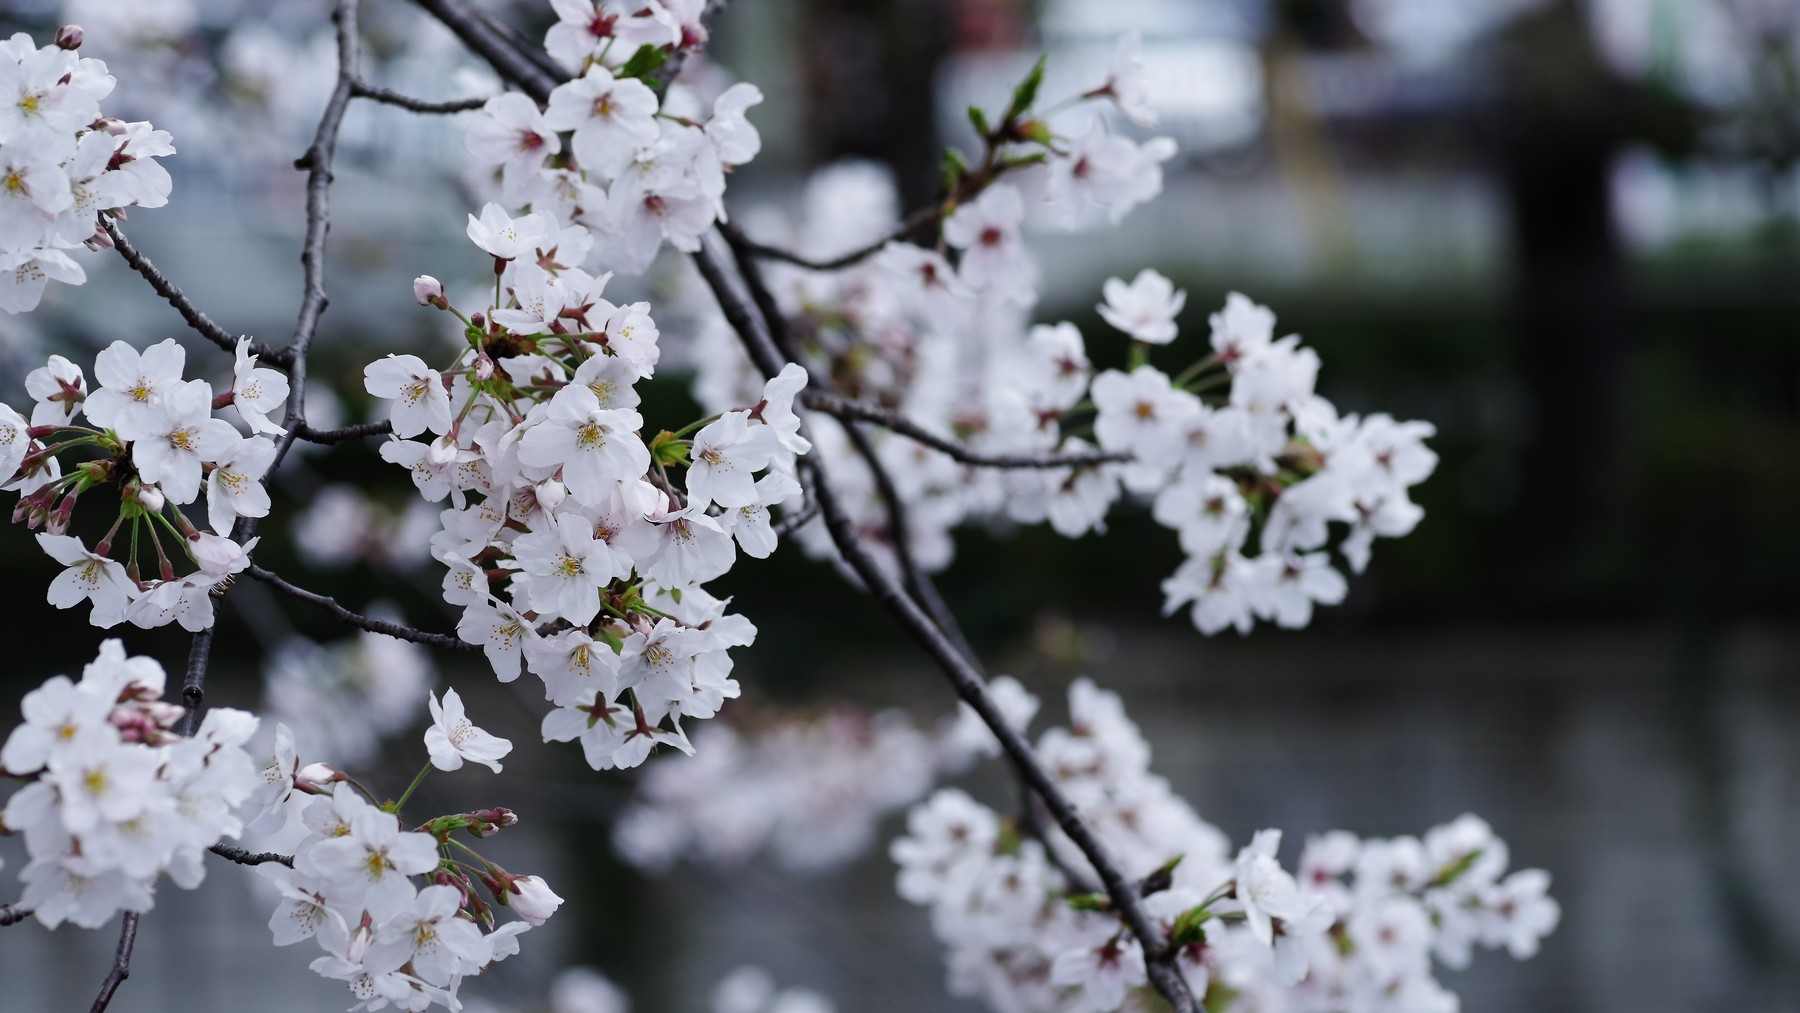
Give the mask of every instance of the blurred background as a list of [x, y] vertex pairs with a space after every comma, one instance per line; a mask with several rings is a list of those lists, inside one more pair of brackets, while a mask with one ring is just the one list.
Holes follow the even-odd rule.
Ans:
[[[1319, 390], [1343, 409], [1426, 419], [1437, 425], [1438, 472], [1414, 494], [1428, 516], [1412, 537], [1385, 543], [1344, 603], [1301, 631], [1203, 638], [1183, 618], [1159, 619], [1159, 585], [1178, 547], [1141, 512], [1118, 512], [1107, 536], [1067, 542], [1050, 532], [964, 530], [940, 587], [992, 669], [1015, 674], [1050, 703], [1082, 673], [1121, 693], [1156, 750], [1155, 768], [1236, 842], [1281, 826], [1294, 842], [1335, 827], [1375, 837], [1414, 833], [1472, 811], [1512, 847], [1514, 867], [1544, 866], [1563, 909], [1562, 927], [1523, 963], [1489, 954], [1443, 979], [1470, 1012], [1800, 1010], [1800, 6], [1790, 0], [737, 0], [716, 23], [712, 55], [733, 76], [758, 83], [764, 148], [732, 181], [731, 204], [751, 227], [797, 205], [810, 172], [847, 158], [888, 166], [911, 207], [930, 197], [945, 144], [968, 144], [962, 109], [995, 106], [1041, 51], [1050, 54], [1045, 96], [1068, 94], [1102, 76], [1114, 39], [1135, 29], [1143, 38], [1159, 132], [1177, 139], [1164, 195], [1112, 231], [1032, 237], [1044, 273], [1039, 320], [1071, 319], [1097, 349], [1107, 340], [1094, 308], [1101, 280], [1153, 265], [1189, 292], [1181, 341], [1198, 346], [1227, 291], [1245, 291], [1324, 362]], [[854, 1010], [962, 1009], [945, 990], [925, 914], [892, 896], [889, 816], [863, 857], [816, 876], [763, 860], [644, 876], [611, 857], [611, 826], [639, 782], [635, 774], [593, 774], [573, 749], [521, 748], [498, 778], [483, 771], [427, 783], [426, 805], [504, 803], [526, 822], [496, 842], [501, 860], [545, 875], [571, 904], [494, 981], [464, 994], [535, 998], [558, 966], [594, 965], [652, 1010], [700, 1008], [712, 982], [738, 963], [759, 963]], [[174, 199], [167, 208], [133, 214], [126, 230], [226, 327], [279, 343], [297, 306], [302, 148], [332, 80], [323, 5], [199, 0], [11, 2], [0, 30], [79, 21], [124, 84], [106, 108], [174, 131]], [[366, 351], [431, 345], [439, 319], [413, 305], [407, 281], [421, 272], [478, 283], [484, 269], [462, 239], [464, 161], [456, 123], [358, 105], [347, 121], [331, 243], [331, 306], [318, 345], [314, 425], [363, 420]], [[244, 581], [226, 595], [212, 700], [309, 722], [351, 762], [398, 790], [420, 761], [424, 686], [453, 683], [488, 728], [526, 746], [537, 740], [538, 704], [495, 684], [484, 666], [344, 636], [323, 617]], [[795, 551], [739, 568], [718, 584], [763, 631], [737, 655], [740, 721], [786, 706], [902, 707], [925, 723], [951, 712], [952, 696], [880, 611]], [[422, 547], [436, 523], [370, 447], [306, 454], [285, 471], [259, 561], [354, 608], [391, 609], [430, 629], [451, 628]], [[114, 1009], [339, 1009], [340, 987], [306, 972], [311, 953], [272, 951], [261, 927], [272, 905], [228, 866], [192, 895], [164, 886], [145, 921], [138, 964]], [[86, 361], [111, 341], [179, 336], [181, 323], [115, 257], [83, 259], [84, 288], [54, 287], [35, 315], [0, 318], [0, 388], [15, 405], [23, 375], [53, 350]], [[55, 612], [41, 598], [54, 567], [20, 530], [3, 540], [12, 663], [0, 674], [0, 727], [17, 720], [16, 698], [93, 654], [82, 616]], [[114, 934], [29, 925], [0, 934], [5, 1009], [64, 1009], [87, 1003], [111, 953]], [[404, 3], [365, 4], [378, 73], [372, 77], [428, 98], [487, 93], [484, 72]], [[673, 369], [648, 391], [647, 418], [692, 418], [685, 382]], [[181, 668], [186, 638], [169, 632], [116, 631], [132, 649]], [[550, 12], [534, 3], [494, 9], [540, 38]], [[653, 300], [686, 284], [674, 264], [643, 283]], [[679, 314], [659, 319], [672, 358], [684, 340]], [[196, 344], [189, 361], [218, 376], [227, 364]], [[392, 736], [380, 753], [350, 757], [369, 732]], [[992, 770], [976, 774], [977, 793], [1008, 797]], [[9, 881], [23, 855], [0, 839]]]

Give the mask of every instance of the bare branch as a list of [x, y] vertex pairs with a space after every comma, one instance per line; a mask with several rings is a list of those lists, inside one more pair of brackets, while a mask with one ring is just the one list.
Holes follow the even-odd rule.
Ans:
[[485, 20], [468, 10], [457, 0], [414, 0], [419, 6], [435, 17], [455, 34], [473, 51], [487, 61], [502, 78], [511, 82], [540, 103], [547, 102], [550, 90], [567, 78], [567, 74], [552, 74], [516, 49]]
[[784, 262], [814, 271], [829, 271], [840, 270], [854, 265], [877, 253], [889, 243], [902, 241], [938, 223], [944, 216], [944, 204], [940, 203], [918, 209], [901, 222], [892, 232], [869, 244], [836, 257], [818, 260], [805, 257], [791, 251], [752, 240], [733, 224], [721, 223], [720, 227], [734, 247], [756, 257]]
[[492, 11], [479, 9], [472, 12], [474, 16], [502, 41], [529, 62], [558, 82], [566, 80], [571, 76], [568, 71], [555, 61], [541, 44], [529, 38]]
[[[149, 283], [154, 290], [175, 308], [196, 333], [228, 352], [234, 352], [238, 338], [215, 323], [196, 307], [187, 296], [129, 241], [115, 221], [103, 214], [97, 217], [100, 227], [108, 235], [114, 247], [128, 264]], [[282, 353], [260, 346], [254, 346], [252, 350], [263, 357], [279, 361]]]
[[138, 928], [139, 914], [135, 912], [127, 912], [123, 917], [120, 935], [112, 967], [104, 981], [89, 1013], [102, 1013], [108, 1006], [118, 988], [130, 974], [130, 961]]
[[366, 82], [360, 79], [354, 79], [351, 84], [351, 95], [425, 114], [450, 114], [482, 108], [488, 99], [482, 98], [471, 98], [441, 101], [424, 100]]
[[391, 421], [376, 422], [354, 425], [328, 430], [317, 430], [302, 422], [298, 423], [293, 431], [298, 439], [317, 444], [330, 445], [353, 439], [392, 433]]
[[373, 618], [346, 608], [330, 597], [306, 590], [255, 564], [251, 564], [244, 572], [251, 577], [266, 584], [286, 595], [321, 607], [342, 621], [358, 628], [395, 637], [399, 639], [459, 652], [475, 652], [483, 649], [478, 645], [467, 643], [453, 636], [422, 631], [406, 625]]
[[208, 847], [211, 852], [238, 864], [252, 866], [276, 862], [292, 869], [294, 860], [293, 856], [274, 852], [252, 853], [244, 849], [221, 842]]
[[807, 524], [818, 515], [818, 507], [816, 502], [809, 499], [799, 511], [785, 515], [772, 527], [778, 538], [785, 538]]
[[[1198, 1013], [1199, 1008], [1168, 952], [1168, 941], [1145, 912], [1141, 898], [1019, 732], [1008, 723], [989, 693], [976, 660], [964, 654], [891, 573], [882, 568], [862, 543], [854, 523], [831, 484], [823, 459], [811, 454], [798, 462], [804, 486], [811, 491], [839, 553], [873, 596], [926, 651], [997, 738], [1020, 779], [1042, 800], [1050, 815], [1095, 870], [1116, 911], [1143, 947], [1150, 981], [1178, 1013]], [[761, 328], [740, 294], [730, 284], [710, 250], [704, 247], [693, 258], [759, 370], [772, 379], [784, 365], [768, 330]]]
[[182, 704], [186, 711], [174, 729], [175, 733], [186, 737], [191, 736], [197, 727], [205, 699], [204, 689], [215, 627], [209, 627], [194, 634], [190, 642], [190, 651], [182, 691]]
[[304, 277], [303, 298], [292, 337], [287, 347], [290, 393], [283, 425], [288, 431], [279, 441], [271, 474], [285, 456], [303, 422], [307, 376], [307, 355], [320, 319], [329, 302], [325, 286], [325, 243], [330, 221], [329, 194], [339, 129], [355, 89], [361, 53], [357, 25], [358, 0], [338, 0], [332, 16], [336, 26], [338, 67], [336, 85], [315, 132], [312, 144], [294, 165], [308, 172], [305, 236], [301, 256]]
[[806, 390], [800, 397], [806, 407], [831, 415], [845, 421], [856, 420], [872, 422], [946, 454], [959, 462], [973, 466], [1003, 468], [1040, 468], [1091, 467], [1109, 463], [1126, 463], [1134, 458], [1128, 453], [1099, 452], [1085, 453], [989, 454], [971, 450], [961, 443], [937, 435], [895, 411], [844, 398], [826, 391]]
[[32, 915], [32, 910], [9, 904], [0, 904], [0, 927], [5, 927], [25, 921]]

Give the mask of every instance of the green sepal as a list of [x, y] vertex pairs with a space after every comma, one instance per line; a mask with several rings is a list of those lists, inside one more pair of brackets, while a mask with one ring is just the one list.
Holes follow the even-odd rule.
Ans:
[[646, 44], [639, 47], [627, 62], [614, 73], [615, 78], [643, 77], [653, 73], [666, 63], [670, 55], [668, 50], [652, 45]]
[[1038, 59], [1032, 69], [1014, 90], [1005, 120], [1010, 124], [1031, 107], [1035, 100], [1041, 84], [1048, 55], [1043, 53]]
[[942, 159], [941, 170], [944, 191], [953, 193], [968, 174], [969, 166], [961, 152], [954, 148], [946, 148]]
[[1066, 901], [1072, 909], [1079, 911], [1105, 911], [1110, 909], [1111, 901], [1106, 895], [1099, 893], [1084, 893], [1070, 895]]
[[981, 108], [971, 104], [967, 110], [967, 116], [972, 127], [981, 138], [986, 139], [991, 135], [991, 129], [985, 114]]

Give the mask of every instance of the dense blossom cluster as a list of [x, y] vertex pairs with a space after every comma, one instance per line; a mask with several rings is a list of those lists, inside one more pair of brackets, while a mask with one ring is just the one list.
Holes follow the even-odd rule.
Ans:
[[0, 752], [0, 768], [28, 782], [8, 799], [0, 816], [0, 831], [22, 834], [31, 860], [19, 873], [24, 889], [21, 901], [48, 928], [65, 922], [96, 929], [121, 911], [143, 912], [152, 908], [155, 882], [165, 873], [181, 888], [192, 889], [204, 879], [203, 851], [222, 838], [236, 838], [244, 828], [241, 809], [259, 785], [254, 763], [243, 747], [259, 727], [257, 718], [243, 711], [213, 707], [190, 738], [174, 732], [186, 710], [163, 700], [165, 673], [154, 659], [127, 656], [119, 640], [106, 640], [78, 682], [57, 675], [23, 698], [24, 723], [12, 730]]
[[[415, 299], [458, 320], [461, 341], [438, 361], [390, 353], [363, 369], [364, 390], [386, 404], [381, 459], [405, 468], [423, 501], [375, 537], [360, 492], [321, 496], [302, 521], [315, 554], [347, 560], [401, 530], [428, 540], [461, 641], [478, 646], [502, 683], [529, 671], [544, 688], [544, 741], [577, 741], [594, 769], [637, 767], [659, 744], [690, 755], [652, 769], [615, 839], [636, 865], [740, 861], [764, 846], [797, 868], [839, 864], [870, 845], [881, 816], [911, 805], [907, 834], [892, 845], [902, 897], [930, 908], [956, 990], [1004, 1010], [1093, 1011], [1145, 1008], [1146, 957], [1079, 852], [1036, 808], [1008, 821], [955, 788], [918, 800], [999, 742], [971, 707], [931, 733], [895, 713], [771, 721], [760, 733], [685, 728], [739, 695], [729, 650], [753, 643], [755, 626], [706, 589], [744, 555], [767, 558], [791, 525], [813, 555], [836, 558], [838, 537], [804, 515], [844, 500], [856, 534], [889, 564], [947, 565], [957, 524], [997, 516], [1081, 536], [1132, 495], [1178, 535], [1185, 559], [1163, 589], [1207, 633], [1264, 620], [1297, 627], [1346, 592], [1330, 549], [1360, 573], [1374, 538], [1406, 535], [1422, 516], [1407, 492], [1435, 467], [1429, 424], [1342, 413], [1315, 392], [1319, 358], [1240, 294], [1211, 318], [1211, 350], [1172, 376], [1148, 359], [1178, 338], [1187, 295], [1153, 270], [1106, 282], [1100, 318], [1130, 339], [1127, 368], [1096, 370], [1074, 325], [1031, 325], [1039, 290], [1025, 230], [1115, 223], [1159, 192], [1172, 141], [1132, 139], [1117, 118], [1151, 125], [1136, 37], [1120, 42], [1103, 81], [1046, 110], [1037, 104], [1041, 62], [996, 119], [972, 109], [980, 158], [947, 157], [934, 247], [906, 244], [887, 179], [855, 168], [818, 177], [795, 246], [844, 269], [775, 266], [769, 340], [794, 361], [767, 378], [717, 324], [697, 341], [698, 393], [710, 414], [672, 431], [646, 425], [638, 389], [664, 357], [649, 303], [606, 298], [613, 272], [642, 273], [665, 245], [693, 254], [726, 219], [726, 176], [759, 153], [753, 84], [710, 90], [655, 79], [662, 63], [707, 41], [700, 0], [555, 0], [545, 51], [569, 76], [542, 104], [519, 92], [500, 93], [462, 118], [463, 140], [494, 196], [466, 228], [493, 268], [490, 293], [455, 300], [429, 275], [414, 280]], [[5, 804], [0, 831], [25, 836], [24, 906], [48, 927], [148, 909], [159, 876], [196, 886], [207, 846], [249, 831], [277, 836], [292, 857], [215, 850], [259, 867], [281, 898], [268, 924], [278, 946], [315, 939], [314, 972], [349, 985], [359, 1010], [461, 1008], [460, 984], [508, 955], [563, 902], [539, 877], [512, 875], [470, 845], [518, 822], [504, 807], [403, 822], [399, 812], [431, 769], [501, 768], [512, 743], [483, 731], [412, 645], [371, 636], [331, 652], [295, 642], [268, 665], [274, 746], [260, 776], [246, 749], [258, 719], [216, 708], [197, 727], [162, 696], [163, 670], [108, 640], [79, 683], [58, 676], [30, 695], [0, 765], [29, 782]], [[1332, 834], [1309, 842], [1293, 875], [1278, 864], [1279, 831], [1265, 831], [1237, 853], [1149, 768], [1149, 749], [1115, 696], [1081, 680], [1071, 689], [1071, 724], [1039, 736], [1035, 754], [1144, 896], [1192, 991], [1212, 1010], [1450, 1010], [1456, 1001], [1432, 977], [1433, 961], [1461, 967], [1477, 944], [1528, 957], [1559, 916], [1540, 870], [1506, 874], [1506, 847], [1474, 816], [1397, 841]], [[65, 567], [47, 594], [59, 609], [88, 603], [93, 624], [211, 628], [215, 594], [248, 565], [271, 471], [293, 435], [329, 438], [271, 421], [289, 396], [288, 377], [259, 365], [248, 338], [238, 341], [229, 391], [186, 377], [181, 345], [112, 343], [86, 373], [59, 355], [27, 377], [31, 419], [0, 404], [0, 478], [45, 551]], [[99, 114], [113, 81], [71, 28], [40, 50], [21, 34], [0, 46], [0, 309], [30, 309], [49, 280], [83, 280], [66, 250], [108, 242], [95, 216], [167, 201], [169, 134]], [[342, 4], [337, 43], [265, 61], [283, 45], [234, 35], [238, 69], [268, 74], [272, 103], [326, 89], [377, 97], [356, 63], [354, 4]], [[422, 717], [428, 763], [398, 801], [384, 802], [334, 764], [301, 762], [298, 740], [350, 767], [371, 760], [376, 742]], [[830, 1013], [828, 1001], [746, 968], [719, 985], [714, 1013]], [[198, 8], [71, 0], [154, 50]], [[550, 1002], [559, 1013], [624, 1013], [623, 994], [584, 971], [559, 979]], [[846, 422], [797, 414], [812, 383], [847, 417], [901, 416], [867, 461]], [[78, 497], [115, 485], [117, 516], [95, 545], [68, 533]], [[446, 638], [382, 623], [254, 570], [272, 584], [369, 628], [454, 647]], [[987, 688], [1003, 719], [1023, 731], [1039, 701], [1004, 677]], [[827, 457], [836, 495], [806, 503], [798, 455]], [[313, 289], [287, 357], [299, 390], [321, 289]], [[315, 183], [328, 182], [338, 103], [306, 160]], [[899, 434], [912, 426], [938, 436], [938, 449]], [[309, 242], [328, 224], [309, 204]]]
[[103, 115], [100, 105], [117, 84], [102, 61], [77, 56], [81, 29], [64, 29], [51, 44], [39, 47], [23, 32], [0, 43], [0, 309], [12, 314], [34, 308], [50, 280], [71, 284], [85, 282], [85, 270], [68, 253], [85, 245], [100, 247], [111, 243], [97, 227], [97, 216], [131, 206], [160, 207], [167, 203], [172, 180], [156, 158], [174, 153], [170, 134], [143, 121], [126, 122]]
[[[673, 85], [661, 99], [640, 76], [661, 61], [648, 55], [705, 37], [696, 20], [700, 4], [680, 18], [654, 2], [631, 14], [581, 0], [561, 0], [555, 5], [561, 20], [548, 31], [549, 51], [579, 76], [553, 90], [546, 109], [517, 91], [498, 94], [468, 120], [464, 140], [471, 156], [497, 173], [499, 202], [509, 208], [530, 208], [567, 247], [555, 251], [554, 263], [639, 273], [647, 268], [665, 242], [681, 251], [699, 250], [702, 235], [726, 217], [723, 199], [728, 169], [749, 162], [760, 149], [760, 136], [745, 114], [763, 98], [756, 86], [742, 82], [725, 89], [703, 111], [700, 97], [685, 85]], [[566, 297], [540, 309], [546, 322], [585, 293], [577, 287], [547, 285], [531, 271], [524, 274], [531, 305], [520, 304], [526, 312], [537, 313], [545, 295]]]
[[[542, 724], [545, 740], [578, 741], [595, 769], [636, 766], [658, 743], [691, 751], [680, 719], [712, 717], [738, 690], [726, 649], [751, 643], [756, 629], [701, 586], [728, 571], [739, 551], [761, 558], [775, 549], [772, 509], [798, 496], [793, 456], [810, 448], [798, 434], [792, 400], [807, 379], [797, 366], [781, 373], [751, 403], [645, 442], [635, 383], [654, 371], [658, 332], [644, 302], [617, 307], [600, 297], [606, 281], [553, 258], [580, 260], [578, 225], [548, 236], [535, 214], [516, 220], [490, 204], [481, 219], [470, 216], [470, 235], [495, 258], [505, 302], [465, 320], [466, 348], [446, 370], [435, 369], [416, 356], [389, 356], [364, 371], [369, 393], [391, 400], [393, 439], [380, 449], [383, 459], [405, 466], [426, 499], [452, 501], [432, 542], [434, 554], [450, 568], [442, 583], [446, 600], [463, 609], [458, 635], [481, 646], [501, 681], [516, 679], [522, 666], [538, 677], [555, 709]], [[435, 281], [420, 279], [420, 301], [455, 312]], [[427, 431], [437, 435], [429, 444], [409, 438]]]
[[[265, 517], [271, 505], [263, 480], [278, 452], [269, 435], [284, 432], [268, 418], [288, 397], [286, 376], [258, 365], [247, 338], [239, 341], [229, 389], [219, 394], [203, 379], [184, 379], [185, 350], [171, 338], [141, 350], [117, 340], [95, 357], [93, 390], [79, 366], [58, 354], [26, 377], [26, 390], [36, 399], [30, 421], [0, 403], [0, 475], [8, 476], [4, 488], [21, 494], [13, 519], [47, 530], [36, 537], [42, 549], [65, 568], [48, 588], [48, 601], [60, 609], [90, 603], [90, 622], [105, 629], [126, 621], [147, 629], [174, 622], [193, 632], [213, 625], [213, 591], [246, 566], [255, 538], [242, 545], [230, 537], [236, 519]], [[117, 486], [118, 506], [112, 525], [91, 549], [81, 538], [66, 534], [79, 497], [105, 484]], [[196, 526], [180, 508], [203, 497], [209, 531]], [[180, 576], [163, 536], [197, 569]], [[252, 432], [244, 436], [226, 418], [235, 417]], [[152, 561], [156, 576], [145, 579], [141, 566]]]
[[[980, 190], [950, 213], [942, 234], [954, 254], [893, 241], [865, 263], [834, 273], [772, 264], [771, 282], [809, 367], [861, 402], [896, 411], [928, 431], [983, 455], [1087, 455], [1089, 462], [1064, 467], [998, 468], [972, 465], [898, 435], [886, 435], [876, 449], [908, 507], [905, 540], [920, 567], [939, 570], [952, 559], [951, 528], [967, 520], [995, 516], [1048, 525], [1069, 538], [1104, 529], [1106, 514], [1126, 495], [1147, 499], [1158, 522], [1178, 532], [1186, 560], [1164, 584], [1168, 612], [1191, 602], [1193, 623], [1209, 635], [1230, 626], [1247, 633], [1257, 618], [1294, 628], [1309, 623], [1314, 605], [1341, 602], [1347, 585], [1326, 551], [1333, 522], [1344, 527], [1339, 550], [1352, 569], [1363, 570], [1374, 538], [1407, 535], [1423, 516], [1406, 491], [1431, 473], [1437, 458], [1421, 441], [1433, 434], [1431, 424], [1343, 414], [1315, 391], [1320, 358], [1293, 336], [1276, 340], [1273, 314], [1235, 292], [1211, 321], [1211, 350], [1175, 376], [1148, 363], [1151, 351], [1174, 342], [1186, 296], [1154, 270], [1107, 282], [1100, 316], [1132, 339], [1129, 369], [1094, 370], [1084, 336], [1070, 323], [1030, 325], [1036, 294], [1023, 229], [1037, 223], [1079, 226], [1118, 215], [1159, 192], [1166, 140], [1138, 146], [1095, 117], [1084, 134], [1064, 134], [1025, 114], [1016, 101], [1005, 143], [965, 188]], [[814, 180], [797, 248], [820, 258], [878, 241], [896, 228], [891, 182], [878, 172], [836, 170]], [[821, 419], [812, 430], [845, 487], [860, 526], [891, 546], [882, 491], [835, 420]], [[707, 405], [731, 404], [752, 372], [729, 331], [714, 326], [700, 355], [696, 394]], [[1129, 112], [1142, 84], [1130, 38], [1115, 57], [1112, 76], [1085, 96], [1118, 98]], [[800, 531], [810, 553], [836, 554], [821, 523]]]
[[[1374, 840], [1338, 831], [1308, 840], [1292, 873], [1278, 864], [1279, 830], [1263, 831], [1233, 856], [1224, 837], [1149, 770], [1150, 749], [1115, 695], [1080, 679], [1069, 689], [1071, 724], [1042, 733], [1035, 750], [1129, 878], [1146, 884], [1145, 908], [1177, 950], [1177, 967], [1208, 1010], [1455, 1011], [1458, 1001], [1432, 977], [1433, 960], [1455, 969], [1467, 965], [1473, 947], [1505, 948], [1516, 958], [1530, 957], [1558, 921], [1559, 907], [1546, 893], [1550, 877], [1536, 868], [1507, 874], [1507, 849], [1482, 820], [1467, 815], [1416, 838]], [[933, 929], [945, 946], [952, 991], [982, 998], [996, 1010], [1082, 1012], [1139, 1009], [1147, 974], [1141, 945], [1095, 890], [1093, 874], [1067, 839], [1035, 818], [1008, 819], [951, 787], [910, 811], [907, 834], [892, 845], [901, 896], [931, 909]]]
[[[511, 810], [496, 808], [438, 816], [408, 831], [397, 814], [413, 789], [394, 803], [378, 806], [359, 782], [326, 763], [301, 764], [292, 730], [280, 723], [253, 802], [258, 807], [251, 831], [297, 837], [291, 867], [272, 863], [258, 866], [281, 898], [268, 923], [277, 947], [312, 939], [326, 952], [309, 965], [320, 976], [345, 982], [359, 1001], [356, 1010], [424, 1010], [435, 1003], [456, 1011], [461, 982], [519, 951], [518, 936], [548, 919], [563, 901], [539, 877], [514, 875], [487, 859], [456, 835], [485, 839], [518, 822]], [[457, 770], [468, 760], [498, 769], [511, 744], [472, 725], [454, 689], [427, 698], [433, 721], [423, 736], [430, 760], [413, 787], [432, 769]], [[498, 924], [495, 905], [509, 907], [520, 919]], [[492, 905], [477, 893], [478, 886], [488, 892]]]

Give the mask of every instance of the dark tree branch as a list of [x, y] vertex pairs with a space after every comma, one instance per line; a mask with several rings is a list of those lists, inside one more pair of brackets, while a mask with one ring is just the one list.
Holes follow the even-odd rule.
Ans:
[[[965, 655], [891, 573], [882, 568], [862, 543], [851, 516], [837, 496], [822, 459], [811, 454], [798, 462], [804, 486], [812, 493], [840, 555], [872, 595], [931, 656], [958, 692], [996, 736], [1019, 778], [1037, 795], [1056, 823], [1082, 853], [1096, 873], [1115, 910], [1142, 945], [1151, 982], [1177, 1013], [1198, 1013], [1199, 1008], [1168, 951], [1168, 941], [1143, 908], [1142, 899], [1017, 729], [1010, 726], [987, 691], [985, 680], [975, 660]], [[710, 250], [703, 247], [693, 258], [759, 369], [769, 378], [779, 373], [783, 363], [768, 330], [761, 327], [738, 292], [732, 287]]]
[[330, 445], [353, 439], [392, 433], [392, 421], [384, 421], [354, 425], [328, 430], [316, 430], [302, 421], [295, 426], [293, 431], [298, 439], [317, 444]]
[[383, 87], [374, 85], [359, 79], [354, 79], [351, 84], [351, 95], [425, 114], [450, 114], [478, 109], [484, 106], [487, 99], [481, 98], [435, 101], [420, 99]]
[[212, 853], [241, 865], [252, 866], [270, 863], [278, 863], [293, 868], [293, 856], [273, 852], [259, 853], [252, 853], [247, 850], [221, 842], [208, 847]]
[[854, 265], [877, 253], [890, 243], [905, 240], [938, 223], [944, 216], [944, 204], [940, 203], [918, 209], [908, 216], [892, 231], [874, 242], [836, 257], [825, 259], [811, 259], [782, 248], [764, 244], [751, 239], [734, 225], [722, 222], [720, 227], [734, 247], [752, 256], [779, 261], [815, 271], [829, 271], [840, 270]]
[[567, 79], [567, 73], [551, 73], [515, 49], [482, 18], [466, 9], [458, 0], [414, 0], [420, 7], [435, 17], [455, 34], [474, 52], [488, 62], [501, 77], [515, 85], [540, 103], [547, 102], [549, 94], [556, 85]]
[[473, 16], [519, 55], [558, 82], [562, 82], [570, 77], [569, 73], [551, 57], [540, 43], [533, 41], [493, 12], [484, 9], [471, 12]]
[[896, 411], [856, 401], [822, 390], [805, 390], [800, 398], [806, 407], [837, 417], [848, 425], [853, 420], [872, 422], [924, 445], [940, 451], [961, 463], [973, 466], [1015, 469], [1090, 467], [1110, 463], [1126, 463], [1133, 459], [1129, 453], [1101, 452], [1082, 453], [990, 454], [971, 450], [963, 444], [935, 434]]
[[288, 596], [321, 607], [342, 621], [358, 628], [395, 637], [400, 639], [457, 652], [475, 652], [483, 649], [478, 645], [467, 643], [453, 636], [422, 631], [406, 625], [373, 618], [353, 611], [339, 604], [335, 599], [309, 591], [292, 584], [274, 573], [252, 563], [244, 572], [249, 576]]
[[0, 904], [0, 927], [5, 927], [22, 922], [31, 916], [33, 910], [8, 904]]
[[102, 1013], [108, 1006], [118, 988], [130, 974], [130, 961], [135, 942], [140, 914], [128, 911], [123, 917], [121, 930], [113, 964], [91, 1008], [89, 1013]]
[[[187, 296], [132, 244], [114, 221], [103, 214], [97, 217], [99, 224], [123, 259], [150, 284], [152, 288], [180, 313], [183, 318], [196, 333], [228, 352], [235, 351], [238, 338], [215, 323], [196, 307]], [[251, 349], [266, 359], [280, 361], [283, 353], [258, 345]]]
[[785, 538], [807, 524], [818, 515], [818, 507], [816, 502], [809, 499], [799, 511], [785, 515], [772, 527], [778, 538]]
[[887, 514], [889, 539], [907, 591], [931, 616], [939, 628], [966, 658], [974, 659], [976, 655], [926, 573], [919, 565], [912, 549], [907, 508], [889, 471], [880, 458], [873, 444], [857, 423], [849, 422], [844, 427], [854, 448], [870, 470], [879, 497]]

